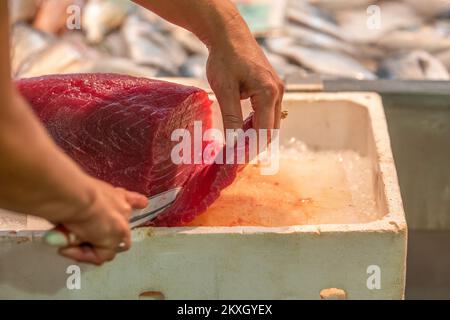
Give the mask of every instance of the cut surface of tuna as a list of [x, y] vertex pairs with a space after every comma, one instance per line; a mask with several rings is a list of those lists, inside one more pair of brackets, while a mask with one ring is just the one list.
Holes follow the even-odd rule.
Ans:
[[[208, 207], [214, 203], [219, 197], [222, 190], [229, 186], [235, 181], [238, 171], [242, 169], [244, 165], [235, 160], [233, 164], [225, 164], [217, 162], [203, 166], [200, 170], [197, 170], [187, 182], [183, 190], [176, 200], [174, 204], [148, 225], [159, 226], [181, 226], [192, 221], [197, 216], [206, 211]], [[234, 155], [237, 155], [237, 145], [229, 147], [223, 146], [216, 158], [226, 159], [229, 151]], [[251, 115], [244, 123], [243, 130], [245, 131], [252, 128], [253, 118]], [[245, 163], [251, 161], [248, 144], [246, 140], [245, 147]]]
[[212, 120], [211, 103], [206, 93], [199, 89], [161, 81], [111, 74], [75, 74], [71, 75], [57, 75], [18, 80], [16, 84], [20, 92], [30, 104], [58, 146], [80, 165], [88, 174], [117, 186], [141, 193], [147, 196], [152, 196], [175, 187], [183, 187], [196, 172], [203, 169], [204, 165], [187, 164], [175, 165], [171, 158], [171, 151], [178, 142], [171, 141], [172, 132], [177, 129], [186, 129], [192, 133], [194, 121], [202, 121], [204, 130], [210, 128]]
[[89, 174], [114, 185], [149, 196], [155, 195], [175, 187], [185, 187], [178, 197], [174, 208], [169, 208], [153, 225], [175, 226], [191, 220], [198, 214], [204, 211], [219, 195], [221, 187], [231, 183], [237, 167], [230, 165], [181, 164], [176, 166], [171, 158], [171, 151], [178, 142], [171, 141], [172, 132], [177, 129], [187, 129], [191, 134], [194, 129], [194, 121], [202, 121], [204, 131], [212, 126], [211, 101], [203, 90], [162, 81], [111, 74], [73, 74], [71, 75], [57, 75], [18, 80], [16, 84], [20, 92], [30, 104], [56, 143]]

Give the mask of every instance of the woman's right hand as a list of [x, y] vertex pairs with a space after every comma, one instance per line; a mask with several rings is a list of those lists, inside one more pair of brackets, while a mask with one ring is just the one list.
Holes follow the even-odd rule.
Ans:
[[146, 207], [148, 201], [146, 197], [142, 195], [119, 188], [115, 188], [107, 183], [89, 177], [92, 190], [93, 190], [91, 200], [89, 205], [68, 217], [64, 217], [63, 220], [54, 222], [62, 225], [76, 236], [82, 243], [89, 243], [89, 246], [73, 246], [60, 249], [60, 254], [64, 256], [75, 260], [79, 262], [89, 263], [99, 265], [112, 260], [118, 252], [127, 251], [131, 245], [131, 233], [129, 225], [129, 220], [133, 209], [142, 209]]

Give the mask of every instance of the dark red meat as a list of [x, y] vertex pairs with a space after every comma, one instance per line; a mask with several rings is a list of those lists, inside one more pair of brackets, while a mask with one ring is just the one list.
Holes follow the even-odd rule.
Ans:
[[[188, 180], [182, 192], [177, 198], [174, 204], [149, 225], [162, 226], [178, 226], [192, 221], [198, 215], [204, 212], [220, 195], [221, 191], [233, 183], [236, 178], [238, 171], [243, 168], [243, 165], [233, 164], [222, 164], [215, 163], [203, 166], [200, 170], [196, 171], [194, 175]], [[244, 123], [244, 130], [252, 128], [252, 117], [250, 116]], [[227, 149], [224, 147], [217, 157], [221, 157], [226, 160]], [[245, 151], [247, 160], [250, 161], [249, 156], [248, 144]], [[236, 154], [236, 147], [234, 147], [233, 155]]]
[[167, 82], [109, 74], [79, 74], [77, 75], [59, 75], [19, 80], [17, 86], [22, 94], [26, 98], [42, 121], [57, 144], [89, 174], [117, 186], [151, 196], [175, 187], [184, 187], [175, 204], [160, 216], [153, 224], [159, 226], [176, 226], [192, 220], [196, 215], [201, 213], [218, 198], [220, 191], [234, 180], [238, 167], [233, 165], [175, 165], [171, 159], [171, 150], [178, 142], [171, 142], [171, 134], [175, 129], [186, 128], [192, 132], [194, 120], [202, 120], [205, 130], [211, 126], [211, 104], [206, 93], [198, 88], [184, 86]]

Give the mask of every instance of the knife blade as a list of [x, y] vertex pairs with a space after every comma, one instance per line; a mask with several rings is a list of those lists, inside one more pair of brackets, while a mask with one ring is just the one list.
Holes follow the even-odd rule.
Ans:
[[[134, 210], [129, 221], [130, 228], [133, 229], [152, 221], [157, 218], [159, 214], [160, 214], [172, 205], [180, 192], [183, 188], [174, 188], [149, 198], [149, 203], [146, 208], [138, 210]], [[78, 245], [82, 243], [75, 235], [62, 226], [61, 225], [45, 233], [43, 239], [46, 244], [57, 247], [66, 247], [72, 245]]]

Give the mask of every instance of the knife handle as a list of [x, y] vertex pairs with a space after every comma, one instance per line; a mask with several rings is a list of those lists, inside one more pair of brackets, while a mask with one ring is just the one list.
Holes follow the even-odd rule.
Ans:
[[45, 243], [51, 246], [63, 248], [63, 247], [74, 246], [79, 245], [80, 243], [75, 234], [72, 233], [63, 226], [60, 225], [55, 228], [45, 233], [43, 239]]

